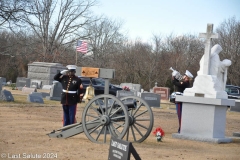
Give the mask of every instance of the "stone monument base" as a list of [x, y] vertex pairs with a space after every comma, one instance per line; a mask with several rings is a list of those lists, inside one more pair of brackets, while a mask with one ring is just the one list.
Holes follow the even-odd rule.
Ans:
[[221, 85], [218, 81], [216, 76], [210, 75], [199, 75], [195, 78], [194, 83], [192, 88], [186, 88], [183, 94], [185, 96], [202, 97], [207, 98], [224, 99], [228, 99], [228, 96], [225, 90], [225, 88], [223, 89]]
[[185, 139], [202, 141], [220, 143], [228, 143], [232, 141], [231, 138], [226, 138], [225, 135], [226, 118], [227, 106], [231, 106], [235, 105], [235, 100], [221, 99], [207, 98], [187, 96], [176, 96], [176, 102], [182, 102], [182, 114], [181, 129], [180, 134], [172, 134], [173, 138], [178, 138]]
[[177, 133], [173, 133], [172, 136], [173, 138], [184, 139], [198, 141], [206, 142], [219, 143], [228, 143], [232, 142], [232, 138], [224, 137], [226, 138], [205, 138], [190, 136], [184, 135]]

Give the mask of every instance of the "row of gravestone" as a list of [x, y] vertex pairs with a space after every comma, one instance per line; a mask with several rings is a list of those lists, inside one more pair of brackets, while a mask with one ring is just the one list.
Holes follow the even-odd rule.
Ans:
[[[133, 95], [138, 96], [145, 100], [151, 107], [160, 107], [160, 105], [161, 99], [165, 98], [168, 93], [169, 93], [169, 89], [164, 87], [154, 87], [153, 89], [154, 93], [148, 92], [141, 92], [134, 90], [133, 85], [130, 83], [123, 83], [125, 84], [121, 84], [121, 86], [128, 86], [131, 90], [132, 91], [127, 91], [121, 90], [123, 91], [118, 91], [116, 97], [120, 98]], [[28, 102], [43, 103], [43, 98], [45, 98], [49, 100], [55, 100], [60, 101], [61, 99], [62, 86], [59, 82], [55, 81], [54, 80], [53, 85], [48, 85], [45, 89], [51, 90], [49, 94], [44, 92], [40, 93], [37, 92], [36, 88], [22, 87], [22, 92], [27, 93], [29, 93], [27, 100]], [[14, 101], [14, 99], [10, 91], [4, 90], [2, 90], [2, 85], [0, 85], [0, 90], [1, 92], [0, 96], [0, 100], [5, 101]], [[233, 111], [240, 112], [240, 101], [236, 100], [236, 105], [234, 106], [230, 106], [230, 111]], [[0, 84], [2, 83], [2, 78], [0, 78]], [[140, 86], [136, 85], [139, 88], [136, 90], [140, 90]]]
[[[36, 88], [34, 88], [22, 87], [21, 89], [23, 93], [27, 93], [28, 94], [27, 98], [27, 102], [42, 103], [44, 103], [43, 98], [43, 96], [50, 95], [46, 93], [40, 93], [40, 92], [38, 93]], [[7, 90], [2, 90], [2, 86], [6, 84], [1, 81], [5, 81], [6, 83], [6, 79], [2, 77], [0, 77], [0, 101], [5, 101], [10, 102], [14, 101], [14, 97], [13, 97], [11, 92]]]
[[[170, 90], [168, 87], [160, 87], [154, 86], [153, 89], [150, 90], [151, 93], [159, 94], [162, 100], [169, 100]], [[121, 83], [120, 86], [122, 88], [126, 86], [127, 87], [131, 90], [129, 91], [135, 91], [139, 93], [142, 93], [143, 91], [140, 84], [126, 83]]]

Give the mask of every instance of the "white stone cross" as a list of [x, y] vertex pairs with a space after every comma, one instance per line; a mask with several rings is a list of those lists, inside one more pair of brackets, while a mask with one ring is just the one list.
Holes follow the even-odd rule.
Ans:
[[203, 74], [208, 75], [209, 73], [209, 68], [211, 48], [212, 48], [211, 41], [214, 38], [218, 38], [218, 34], [214, 34], [213, 31], [213, 24], [207, 24], [207, 33], [200, 33], [199, 36], [201, 38], [206, 38], [205, 47], [204, 55], [203, 64]]

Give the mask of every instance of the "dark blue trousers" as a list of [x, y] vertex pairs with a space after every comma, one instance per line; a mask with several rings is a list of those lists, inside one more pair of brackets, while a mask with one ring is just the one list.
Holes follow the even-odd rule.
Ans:
[[75, 122], [76, 106], [78, 105], [62, 105], [63, 111], [63, 115], [64, 117], [63, 122], [63, 126], [68, 126], [66, 125], [74, 124]]
[[180, 133], [181, 128], [181, 124], [182, 110], [182, 103], [180, 102], [178, 103], [176, 103], [176, 109], [179, 123], [178, 133]]

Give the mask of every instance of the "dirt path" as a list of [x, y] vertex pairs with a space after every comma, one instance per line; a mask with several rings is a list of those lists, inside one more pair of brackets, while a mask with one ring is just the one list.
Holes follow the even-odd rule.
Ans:
[[[76, 136], [66, 139], [49, 138], [46, 134], [51, 132], [54, 129], [62, 128], [62, 112], [61, 105], [50, 105], [16, 104], [0, 103], [0, 153], [3, 157], [5, 153], [8, 158], [0, 158], [1, 159], [42, 159], [40, 158], [33, 158], [33, 156], [41, 157], [49, 153], [53, 156], [57, 155], [57, 158], [52, 158], [50, 159], [67, 160], [104, 160], [108, 159], [109, 148], [109, 144], [96, 144], [91, 142], [83, 133]], [[203, 142], [176, 139], [172, 138], [172, 133], [176, 132], [177, 128], [177, 117], [174, 109], [159, 109], [153, 108], [154, 118], [154, 129], [159, 126], [163, 128], [166, 134], [162, 142], [157, 142], [155, 138], [152, 134], [142, 143], [132, 143], [135, 149], [143, 160], [164, 159], [172, 160], [175, 159], [197, 159], [201, 160], [205, 159], [224, 160], [228, 159], [235, 160], [240, 160], [240, 139], [234, 139], [233, 143], [223, 144], [218, 144]], [[233, 132], [240, 132], [240, 113], [236, 112], [227, 112], [226, 136], [230, 136], [231, 138]], [[77, 120], [81, 122], [81, 115], [84, 105], [78, 107], [77, 115]], [[32, 158], [27, 158], [28, 156], [32, 156]]]

